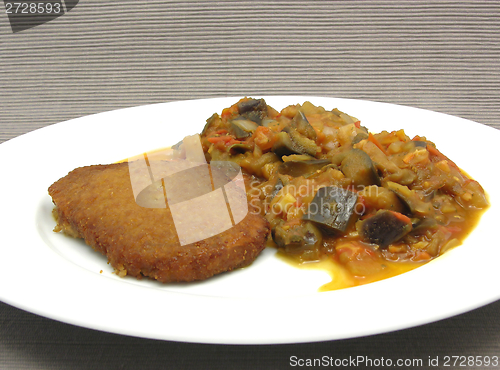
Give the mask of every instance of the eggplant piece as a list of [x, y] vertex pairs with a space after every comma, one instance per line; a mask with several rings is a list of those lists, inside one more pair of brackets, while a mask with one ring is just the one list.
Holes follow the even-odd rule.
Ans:
[[273, 146], [272, 151], [280, 157], [295, 154], [307, 154], [314, 157], [316, 156], [318, 148], [314, 141], [311, 140], [298, 133], [294, 128], [286, 127], [285, 129], [276, 135], [277, 139]]
[[337, 231], [344, 232], [353, 219], [358, 198], [357, 194], [348, 190], [334, 186], [319, 188], [308, 208], [308, 212], [303, 217], [303, 219], [310, 221], [330, 231]]
[[362, 133], [355, 134], [357, 135], [353, 138], [352, 143], [353, 145], [358, 143], [363, 140], [368, 139], [369, 135], [366, 133], [360, 132]]
[[278, 174], [288, 175], [294, 177], [306, 176], [310, 174], [314, 173], [322, 168], [327, 165], [331, 163], [328, 159], [319, 159], [317, 160], [295, 161], [289, 161], [285, 162], [278, 167]]
[[[284, 155], [295, 154], [306, 154], [315, 157], [318, 152], [318, 147], [314, 141], [309, 139], [301, 134], [293, 128], [289, 127], [285, 127], [281, 133], [286, 133], [292, 145], [287, 144]], [[279, 140], [280, 138], [278, 133], [278, 140], [275, 144], [278, 149], [283, 149], [280, 145]]]
[[258, 127], [257, 123], [242, 117], [239, 117], [235, 119], [230, 121], [231, 127], [234, 132], [237, 139], [242, 139], [251, 136], [253, 133]]
[[242, 114], [246, 113], [250, 111], [259, 110], [259, 106], [260, 106], [265, 103], [263, 99], [248, 99], [248, 100], [240, 102], [237, 105], [240, 114]]
[[341, 163], [340, 169], [346, 177], [351, 179], [355, 186], [381, 185], [381, 182], [374, 165], [369, 155], [360, 149], [352, 149], [346, 153]]
[[407, 206], [412, 214], [424, 217], [434, 214], [434, 210], [431, 203], [423, 201], [420, 197], [419, 194], [405, 186], [391, 181], [387, 181], [384, 185], [384, 187], [394, 192]]
[[230, 154], [234, 155], [235, 154], [239, 154], [244, 153], [249, 151], [253, 151], [254, 148], [253, 145], [251, 145], [247, 143], [238, 143], [230, 146], [229, 149]]
[[379, 245], [380, 248], [386, 248], [391, 244], [399, 240], [412, 230], [412, 223], [410, 219], [402, 214], [397, 212], [385, 210], [379, 210], [376, 214], [362, 221], [359, 227], [359, 233], [364, 240], [370, 243]]
[[272, 202], [272, 200], [284, 186], [284, 185], [281, 179], [279, 177], [272, 191], [269, 196], [269, 198]]
[[416, 141], [411, 141], [413, 142], [415, 147], [421, 147], [425, 148], [427, 147], [427, 143], [424, 141], [414, 140]]
[[272, 231], [272, 235], [273, 239], [278, 246], [285, 249], [286, 252], [292, 254], [300, 254], [310, 260], [318, 258], [318, 251], [322, 244], [323, 237], [321, 231], [310, 222], [305, 222], [291, 227], [285, 230], [282, 223], [276, 226]]
[[345, 124], [349, 124], [357, 122], [359, 120], [341, 111], [336, 108], [333, 108], [331, 112], [342, 119]]
[[259, 126], [262, 121], [267, 115], [267, 105], [264, 99], [251, 99], [238, 103], [237, 105], [240, 115], [250, 120], [256, 122]]
[[290, 127], [285, 127], [283, 131], [289, 134], [291, 140], [297, 144], [301, 149], [303, 154], [307, 154], [315, 157], [318, 152], [318, 147], [315, 142], [315, 141], [308, 138], [301, 134], [296, 130]]
[[206, 120], [206, 123], [202, 131], [201, 136], [206, 135], [209, 129], [210, 128], [218, 123], [220, 123], [220, 118], [218, 114], [216, 113], [214, 113], [211, 117]]
[[334, 154], [331, 158], [331, 162], [339, 168], [342, 162], [345, 158], [348, 152], [349, 151], [344, 151], [346, 152], [342, 152]]
[[301, 134], [308, 138], [309, 139], [314, 141], [318, 138], [316, 132], [312, 126], [311, 126], [306, 117], [302, 111], [299, 111], [292, 120], [291, 125], [294, 128]]
[[280, 157], [292, 154], [302, 154], [301, 150], [291, 139], [288, 133], [282, 131], [276, 135], [277, 139], [272, 148], [272, 150], [276, 155]]
[[425, 234], [428, 230], [432, 230], [435, 231], [439, 226], [438, 222], [435, 219], [431, 218], [425, 218], [421, 220], [419, 219], [418, 218], [416, 223], [412, 223], [412, 235], [420, 235]]

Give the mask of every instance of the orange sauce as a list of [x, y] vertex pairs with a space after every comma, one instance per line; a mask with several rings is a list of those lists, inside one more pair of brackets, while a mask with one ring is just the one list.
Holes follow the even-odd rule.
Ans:
[[355, 276], [339, 263], [332, 258], [328, 256], [319, 261], [307, 262], [302, 262], [288, 255], [281, 251], [277, 253], [279, 259], [296, 268], [307, 270], [318, 270], [327, 272], [330, 275], [331, 281], [318, 288], [320, 292], [342, 289], [366, 284], [396, 276], [415, 269], [423, 265], [427, 262], [399, 262], [383, 261], [383, 268], [379, 272], [371, 274], [367, 276]]

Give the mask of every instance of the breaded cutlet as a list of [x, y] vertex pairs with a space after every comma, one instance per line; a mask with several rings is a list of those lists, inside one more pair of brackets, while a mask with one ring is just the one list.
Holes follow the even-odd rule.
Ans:
[[[186, 245], [181, 245], [174, 224], [170, 208], [147, 208], [137, 205], [131, 184], [128, 162], [106, 165], [99, 165], [77, 168], [50, 186], [49, 193], [55, 203], [54, 214], [58, 224], [54, 231], [62, 231], [71, 236], [83, 238], [92, 248], [107, 256], [109, 262], [119, 276], [131, 275], [138, 278], [147, 277], [163, 282], [173, 282], [203, 280], [220, 273], [249, 265], [260, 253], [264, 248], [269, 230], [268, 222], [260, 215], [250, 212], [236, 225], [221, 233]], [[213, 214], [214, 220], [219, 215]]]

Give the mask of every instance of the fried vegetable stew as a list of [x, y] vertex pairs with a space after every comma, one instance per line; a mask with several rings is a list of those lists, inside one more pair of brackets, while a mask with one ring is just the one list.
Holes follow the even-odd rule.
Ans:
[[[480, 184], [467, 176], [457, 165], [438, 150], [435, 144], [423, 137], [409, 138], [403, 130], [373, 134], [357, 119], [336, 109], [329, 111], [308, 102], [289, 106], [278, 112], [261, 99], [243, 98], [237, 103], [210, 117], [201, 135], [203, 148], [208, 160], [236, 162], [248, 176], [247, 193], [256, 210], [264, 215], [271, 224], [271, 238], [277, 248], [284, 254], [302, 263], [330, 259], [351, 279], [349, 285], [356, 285], [390, 276], [383, 272], [398, 264], [409, 270], [442, 254], [449, 249], [460, 244], [476, 223], [482, 211], [488, 207], [488, 200]], [[392, 275], [402, 271], [395, 269]]]

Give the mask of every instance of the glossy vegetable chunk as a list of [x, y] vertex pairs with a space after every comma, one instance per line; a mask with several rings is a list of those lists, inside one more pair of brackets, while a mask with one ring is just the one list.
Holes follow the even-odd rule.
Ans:
[[294, 177], [304, 176], [305, 177], [321, 169], [325, 166], [331, 163], [328, 159], [322, 159], [320, 160], [292, 161], [288, 161], [282, 164], [278, 168], [278, 172], [281, 174], [288, 175]]
[[310, 124], [307, 119], [305, 115], [302, 111], [299, 111], [293, 119], [291, 125], [293, 127], [301, 134], [308, 138], [308, 139], [315, 140], [317, 139], [317, 135], [314, 129]]
[[407, 186], [401, 185], [391, 181], [388, 181], [385, 185], [386, 188], [392, 191], [407, 205], [413, 215], [414, 214], [420, 216], [428, 216], [433, 214], [434, 210], [431, 203], [424, 201], [415, 190], [410, 190]]
[[240, 115], [250, 120], [255, 122], [260, 125], [262, 121], [267, 114], [267, 105], [264, 99], [250, 99], [248, 100], [239, 102], [237, 105]]
[[273, 189], [271, 193], [270, 194], [270, 199], [273, 199], [284, 186], [282, 180], [279, 178], [278, 177], [276, 184], [275, 184]]
[[308, 213], [304, 215], [303, 219], [311, 221], [329, 230], [344, 232], [354, 217], [358, 197], [356, 193], [334, 186], [327, 186], [319, 189], [309, 206]]
[[380, 185], [380, 180], [372, 161], [367, 153], [359, 149], [353, 149], [347, 152], [341, 163], [341, 170], [347, 178], [351, 178], [354, 185], [359, 186]]
[[279, 225], [272, 230], [273, 238], [278, 246], [284, 248], [287, 253], [296, 254], [309, 253], [308, 259], [316, 259], [319, 257], [317, 254], [322, 242], [322, 234], [319, 229], [310, 222], [306, 222], [285, 228], [283, 225]]
[[231, 120], [231, 127], [235, 133], [235, 137], [238, 139], [246, 138], [247, 137], [252, 136], [253, 132], [258, 128], [258, 124], [253, 121], [241, 117], [238, 118], [233, 120]]
[[392, 243], [396, 242], [412, 230], [412, 224], [409, 218], [397, 212], [385, 210], [380, 210], [374, 215], [362, 221], [359, 227], [359, 231], [362, 238], [367, 242], [379, 245], [381, 248], [385, 248]]
[[287, 126], [283, 131], [277, 134], [275, 143], [272, 148], [272, 150], [276, 155], [281, 156], [296, 154], [306, 154], [314, 157], [317, 153], [318, 149], [315, 142], [302, 135], [294, 129]]
[[285, 132], [281, 132], [276, 135], [276, 140], [271, 150], [279, 157], [285, 156], [293, 154], [303, 154], [304, 152], [297, 144], [292, 141], [289, 135]]
[[236, 143], [231, 145], [230, 144], [229, 151], [232, 154], [244, 153], [253, 150], [253, 146], [247, 143]]
[[290, 138], [300, 149], [300, 153], [309, 155], [315, 157], [319, 149], [314, 140], [309, 139], [309, 138], [302, 134], [297, 130], [291, 127], [286, 127], [283, 131], [288, 133]]

